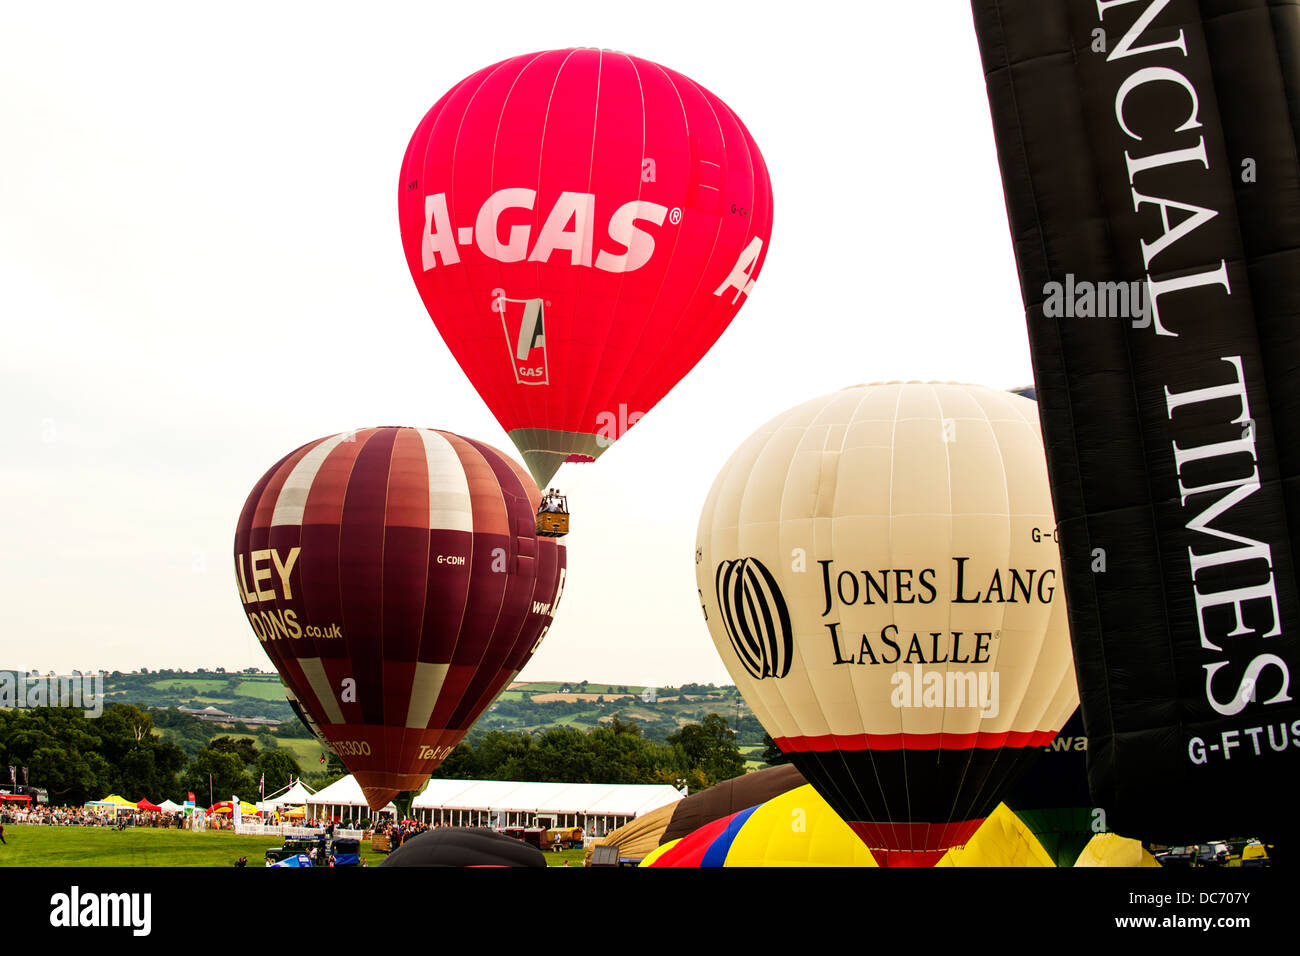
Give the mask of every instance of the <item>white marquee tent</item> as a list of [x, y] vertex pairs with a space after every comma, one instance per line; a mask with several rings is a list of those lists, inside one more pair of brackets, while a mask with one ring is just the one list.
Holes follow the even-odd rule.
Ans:
[[[306, 813], [309, 818], [336, 818], [345, 822], [370, 818], [374, 815], [368, 806], [361, 789], [354, 776], [348, 775], [314, 794], [308, 795], [305, 801]], [[397, 811], [395, 805], [390, 802], [380, 813], [395, 816]]]
[[412, 803], [412, 814], [427, 823], [457, 826], [534, 826], [543, 822], [556, 827], [579, 826], [587, 836], [602, 836], [637, 817], [682, 798], [682, 794], [671, 786], [491, 781], [433, 779]]
[[313, 792], [300, 781], [296, 781], [293, 785], [282, 792], [267, 798], [257, 804], [258, 810], [269, 811], [274, 811], [283, 807], [293, 807], [302, 806], [309, 803], [313, 797]]

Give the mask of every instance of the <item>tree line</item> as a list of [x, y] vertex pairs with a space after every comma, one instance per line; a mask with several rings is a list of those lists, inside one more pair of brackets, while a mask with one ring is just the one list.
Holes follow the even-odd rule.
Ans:
[[[316, 789], [342, 777], [347, 771], [332, 752], [323, 767], [301, 768], [292, 751], [278, 746], [273, 736], [263, 733], [255, 739], [214, 734], [213, 726], [173, 710], [145, 710], [130, 704], [112, 704], [95, 720], [72, 708], [0, 709], [0, 785], [8, 785], [7, 766], [26, 767], [29, 784], [47, 789], [52, 805], [79, 805], [115, 793], [133, 801], [145, 798], [160, 803], [169, 799], [182, 804], [191, 791], [201, 806], [233, 796], [255, 801], [263, 777], [268, 795], [299, 779]], [[737, 748], [736, 735], [721, 715], [710, 714], [700, 723], [687, 723], [661, 743], [644, 737], [638, 724], [615, 716], [611, 722], [586, 731], [557, 726], [532, 733], [497, 731], [482, 733], [459, 745], [434, 775], [454, 778], [562, 782], [687, 784], [693, 792], [744, 772], [744, 759]]]
[[661, 743], [646, 738], [637, 724], [614, 715], [612, 722], [584, 731], [568, 727], [553, 727], [533, 733], [492, 730], [460, 744], [433, 774], [437, 778], [533, 781], [688, 785], [692, 792], [745, 773], [745, 762], [725, 717], [709, 713], [700, 724], [688, 723]]

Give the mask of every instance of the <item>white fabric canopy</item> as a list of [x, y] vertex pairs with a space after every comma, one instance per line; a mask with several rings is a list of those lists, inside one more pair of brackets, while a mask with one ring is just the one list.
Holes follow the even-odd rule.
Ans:
[[166, 800], [161, 804], [159, 805], [160, 809], [166, 812], [179, 812], [185, 809], [182, 805], [177, 804], [170, 800]]
[[297, 781], [287, 790], [280, 794], [270, 797], [263, 801], [258, 803], [258, 809], [274, 810], [282, 806], [301, 806], [310, 802], [313, 798], [313, 792], [300, 781]]
[[[308, 796], [303, 800], [298, 801], [299, 805], [305, 803], [308, 808], [308, 814], [312, 816], [313, 808], [334, 806], [339, 807], [369, 807], [360, 786], [353, 775], [348, 775], [314, 794]], [[391, 801], [381, 812], [395, 814], [397, 809]]]
[[412, 810], [437, 809], [621, 816], [635, 817], [682, 799], [682, 794], [669, 785], [635, 785], [490, 781], [433, 779], [412, 803]]

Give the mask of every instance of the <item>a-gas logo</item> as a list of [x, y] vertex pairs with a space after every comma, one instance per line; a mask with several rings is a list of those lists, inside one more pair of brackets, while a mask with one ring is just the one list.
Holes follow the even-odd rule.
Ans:
[[514, 299], [506, 297], [504, 288], [492, 289], [492, 310], [500, 314], [517, 384], [549, 385], [549, 372], [545, 341], [545, 317], [544, 300], [540, 298]]
[[792, 632], [788, 608], [773, 574], [757, 559], [750, 557], [720, 562], [715, 573], [715, 588], [722, 621], [734, 651], [747, 672], [757, 679], [786, 677], [789, 673], [792, 655]]
[[[534, 240], [531, 223], [519, 222], [510, 225], [503, 241], [500, 220], [507, 210], [533, 211], [537, 190], [525, 188], [505, 188], [492, 193], [479, 209], [474, 226], [452, 226], [445, 192], [425, 196], [425, 226], [422, 244], [422, 264], [425, 272], [437, 267], [439, 258], [444, 266], [460, 262], [458, 246], [476, 245], [482, 254], [499, 262], [548, 262], [556, 251], [568, 251], [570, 264], [592, 267], [611, 273], [633, 272], [648, 262], [655, 250], [655, 237], [637, 224], [662, 225], [669, 212], [667, 207], [640, 199], [621, 204], [611, 215], [605, 230], [611, 242], [625, 251], [595, 250], [596, 196], [590, 193], [565, 191], [560, 194]], [[674, 221], [680, 221], [680, 210], [675, 210]]]
[[[533, 212], [537, 191], [529, 188], [505, 188], [492, 193], [479, 209], [473, 226], [452, 225], [446, 192], [425, 195], [425, 221], [421, 249], [423, 271], [460, 263], [459, 247], [475, 246], [482, 254], [498, 262], [551, 262], [555, 252], [568, 253], [568, 264], [619, 274], [637, 271], [653, 257], [656, 247], [655, 235], [646, 227], [678, 226], [683, 220], [683, 210], [643, 200], [627, 201], [614, 211], [603, 228], [611, 248], [596, 249], [597, 199], [594, 193], [563, 191], [549, 211], [536, 237], [532, 233], [532, 223], [517, 211]], [[732, 290], [731, 304], [752, 292], [764, 242], [760, 236], [752, 236], [713, 295], [720, 297]]]

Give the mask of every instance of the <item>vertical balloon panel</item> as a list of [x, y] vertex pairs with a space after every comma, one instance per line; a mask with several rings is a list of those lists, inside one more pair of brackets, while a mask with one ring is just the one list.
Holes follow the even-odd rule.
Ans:
[[1300, 395], [1300, 184], [1296, 133], [1300, 111], [1300, 7], [1292, 0], [1041, 3], [1036, 0], [973, 0], [1027, 322], [1062, 552], [1094, 797], [1117, 832], [1151, 841], [1187, 843], [1219, 835], [1291, 829], [1290, 796], [1274, 784], [1295, 774], [1300, 751], [1291, 673], [1300, 663], [1294, 557], [1300, 528], [1300, 442], [1294, 441]]

